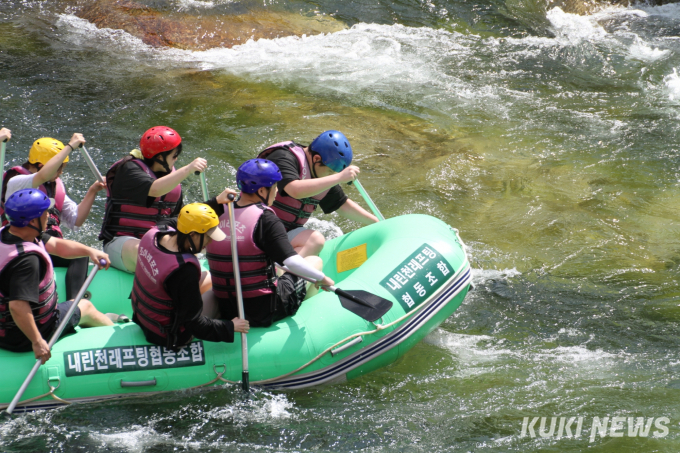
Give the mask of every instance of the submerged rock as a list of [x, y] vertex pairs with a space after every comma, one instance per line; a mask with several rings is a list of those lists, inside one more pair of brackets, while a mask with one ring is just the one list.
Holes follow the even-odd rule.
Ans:
[[584, 15], [592, 13], [603, 8], [604, 7], [613, 5], [624, 6], [631, 6], [638, 3], [644, 3], [648, 5], [659, 5], [678, 2], [679, 0], [651, 0], [643, 2], [628, 0], [548, 0], [548, 10], [554, 7], [558, 7], [567, 13]]
[[130, 0], [99, 0], [85, 4], [76, 10], [76, 15], [102, 28], [120, 29], [140, 39], [148, 45], [159, 47], [166, 46], [192, 50], [204, 50], [217, 47], [230, 47], [244, 43], [250, 39], [273, 38], [295, 35], [300, 36], [334, 32], [347, 28], [345, 24], [331, 17], [325, 16], [306, 17], [299, 14], [264, 10], [247, 12], [243, 14], [199, 16], [193, 16], [188, 14], [160, 12], [144, 5]]

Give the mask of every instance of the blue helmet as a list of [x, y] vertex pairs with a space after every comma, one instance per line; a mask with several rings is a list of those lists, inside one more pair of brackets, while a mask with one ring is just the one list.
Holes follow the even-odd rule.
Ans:
[[330, 130], [321, 134], [310, 144], [309, 148], [311, 151], [320, 155], [323, 164], [329, 167], [337, 173], [341, 171], [351, 164], [353, 156], [352, 149], [348, 139], [341, 132], [334, 130]]
[[24, 227], [28, 225], [32, 219], [38, 218], [48, 209], [53, 206], [54, 200], [50, 199], [44, 193], [37, 189], [22, 189], [11, 194], [5, 204], [5, 213], [9, 220], [10, 225], [20, 227]]
[[245, 193], [255, 193], [260, 187], [270, 188], [283, 178], [277, 165], [271, 161], [264, 159], [252, 159], [245, 162], [238, 168], [236, 176], [237, 184], [240, 190]]

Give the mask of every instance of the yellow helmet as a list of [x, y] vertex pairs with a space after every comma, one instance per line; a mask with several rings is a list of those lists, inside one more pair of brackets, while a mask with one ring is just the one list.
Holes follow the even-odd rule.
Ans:
[[206, 204], [200, 203], [194, 203], [183, 206], [178, 217], [177, 228], [181, 233], [188, 234], [195, 232], [201, 234], [206, 234], [216, 241], [220, 241], [225, 240], [226, 236], [219, 227], [219, 218], [213, 209]]
[[[30, 149], [28, 159], [31, 164], [40, 163], [44, 165], [64, 148], [64, 144], [60, 141], [49, 137], [44, 137], [35, 141]], [[69, 160], [68, 155], [64, 161], [66, 164]]]

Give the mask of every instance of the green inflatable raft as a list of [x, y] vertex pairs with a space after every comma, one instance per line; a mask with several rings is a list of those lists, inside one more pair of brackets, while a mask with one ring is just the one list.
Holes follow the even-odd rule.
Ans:
[[[406, 215], [382, 221], [328, 241], [323, 249], [324, 271], [343, 290], [362, 290], [389, 300], [394, 304], [380, 319], [371, 322], [344, 308], [335, 294], [323, 291], [304, 302], [295, 316], [284, 319], [267, 328], [253, 328], [248, 335], [250, 385], [273, 389], [296, 389], [352, 379], [392, 363], [433, 330], [459, 307], [470, 287], [471, 272], [463, 244], [455, 230], [440, 220], [426, 215]], [[176, 352], [149, 344], [137, 324], [129, 323], [114, 326], [83, 329], [59, 340], [53, 348], [51, 359], [39, 369], [18, 405], [16, 410], [49, 408], [75, 402], [89, 402], [194, 388], [217, 386], [229, 382], [238, 382], [241, 377], [241, 347], [239, 334], [233, 344], [196, 340]], [[90, 288], [93, 303], [102, 312], [124, 313], [132, 317], [129, 295], [133, 276], [113, 269], [98, 272]], [[0, 350], [0, 367], [3, 371], [0, 389], [0, 409], [7, 407], [36, 361], [32, 353], [16, 353]], [[64, 269], [58, 269], [58, 285], [63, 286]]]

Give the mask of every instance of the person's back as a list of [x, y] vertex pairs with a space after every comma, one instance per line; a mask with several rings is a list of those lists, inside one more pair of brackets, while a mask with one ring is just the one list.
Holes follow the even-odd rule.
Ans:
[[194, 203], [183, 207], [177, 221], [177, 230], [167, 227], [150, 229], [141, 239], [131, 298], [134, 314], [133, 320], [140, 326], [149, 342], [171, 349], [175, 349], [190, 342], [193, 337], [209, 341], [233, 342], [234, 331], [248, 331], [247, 321], [236, 319], [225, 321], [202, 315], [211, 310], [204, 307], [200, 289], [203, 274], [195, 254], [200, 252], [208, 243], [224, 240], [224, 234], [217, 228], [218, 218], [212, 209], [204, 204]]

